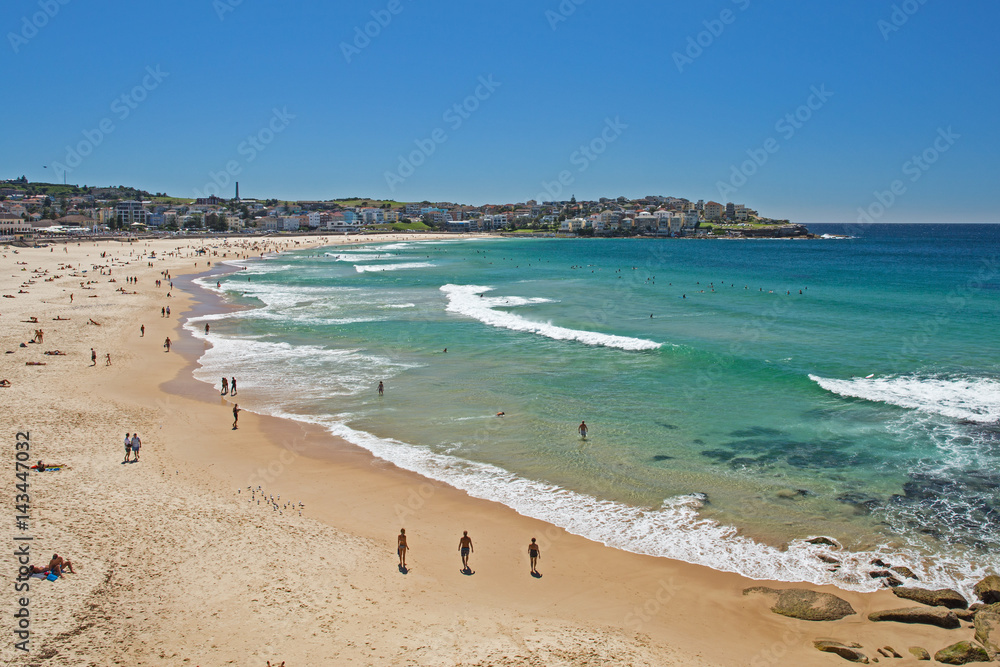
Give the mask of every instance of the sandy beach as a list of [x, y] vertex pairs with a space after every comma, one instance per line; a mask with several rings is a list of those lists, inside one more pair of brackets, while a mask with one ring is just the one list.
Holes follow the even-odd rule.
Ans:
[[[188, 280], [238, 256], [314, 245], [391, 240], [387, 237], [320, 237], [88, 242], [37, 248], [5, 248], [0, 255], [0, 294], [0, 334], [3, 357], [0, 402], [6, 412], [7, 499], [15, 499], [15, 434], [28, 433], [31, 464], [40, 459], [61, 470], [30, 475], [30, 517], [26, 530], [17, 530], [11, 508], [9, 552], [28, 543], [33, 565], [45, 565], [54, 552], [71, 560], [76, 571], [55, 582], [31, 578], [29, 593], [15, 593], [16, 557], [9, 556], [2, 654], [5, 664], [102, 665], [369, 665], [838, 665], [843, 658], [814, 649], [817, 638], [860, 643], [869, 657], [888, 644], [905, 657], [892, 663], [918, 664], [907, 648], [919, 645], [931, 652], [969, 638], [971, 631], [868, 621], [872, 611], [912, 606], [887, 590], [865, 595], [826, 587], [755, 581], [707, 568], [614, 550], [385, 463], [320, 429], [243, 411], [233, 430], [232, 402], [255, 399], [248, 389], [234, 398], [192, 378], [191, 372], [206, 343], [185, 333], [180, 324], [195, 308], [205, 312], [220, 306]], [[773, 614], [767, 597], [742, 594], [749, 586], [800, 587], [839, 596], [858, 613], [836, 621], [810, 622]], [[16, 612], [23, 596], [31, 601], [29, 651], [15, 649]], [[466, 529], [474, 542], [470, 573], [462, 573], [457, 541]], [[122, 464], [125, 432], [140, 434], [140, 462]], [[396, 536], [404, 526], [408, 537], [407, 573], [397, 567]], [[527, 546], [533, 536], [541, 546], [540, 578], [530, 574]], [[27, 344], [41, 328], [44, 342]]]

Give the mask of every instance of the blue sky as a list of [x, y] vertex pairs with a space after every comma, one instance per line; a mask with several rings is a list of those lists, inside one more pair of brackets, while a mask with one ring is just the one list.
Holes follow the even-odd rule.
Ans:
[[239, 179], [243, 196], [314, 199], [354, 196], [470, 203], [525, 201], [549, 193], [560, 198], [658, 194], [743, 203], [767, 215], [803, 222], [851, 222], [861, 208], [880, 221], [999, 221], [996, 200], [1000, 138], [1000, 44], [995, 36], [1000, 4], [987, 0], [947, 3], [942, 0], [803, 2], [799, 0], [712, 0], [677, 3], [558, 0], [457, 3], [380, 0], [346, 3], [255, 0], [181, 0], [165, 3], [8, 0], [0, 22], [6, 101], [1, 110], [0, 176], [54, 181], [65, 170], [67, 181], [92, 185], [126, 184], [188, 197]]

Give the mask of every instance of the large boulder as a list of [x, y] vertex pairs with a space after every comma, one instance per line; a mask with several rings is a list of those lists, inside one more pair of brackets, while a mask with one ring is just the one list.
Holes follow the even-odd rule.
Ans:
[[833, 653], [849, 661], [865, 664], [869, 664], [869, 660], [867, 656], [859, 650], [861, 646], [857, 644], [846, 645], [837, 641], [829, 640], [815, 640], [814, 645], [819, 651]]
[[991, 660], [986, 651], [980, 646], [968, 641], [962, 641], [942, 649], [936, 653], [934, 657], [936, 661], [946, 664], [957, 665], [963, 665], [972, 662], [990, 662]]
[[919, 578], [910, 568], [903, 566], [895, 566], [890, 569], [906, 578], [918, 580]]
[[803, 620], [814, 621], [834, 621], [856, 613], [848, 602], [832, 594], [818, 592], [806, 589], [775, 589], [764, 587], [754, 587], [743, 590], [743, 595], [750, 595], [757, 594], [769, 597], [774, 601], [770, 611], [778, 614]]
[[991, 604], [1000, 602], [1000, 576], [991, 574], [976, 584], [974, 588], [974, 592], [978, 599], [985, 604]]
[[941, 607], [928, 608], [922, 607], [913, 607], [873, 612], [868, 616], [869, 620], [876, 622], [888, 621], [906, 623], [927, 624], [949, 629], [955, 629], [961, 627], [961, 623], [957, 616], [949, 610]]
[[989, 655], [994, 658], [1000, 656], [1000, 609], [993, 610], [1000, 605], [994, 605], [994, 607], [983, 609], [976, 613], [974, 621], [975, 633], [975, 639], [986, 648]]
[[965, 609], [969, 606], [966, 598], [956, 591], [949, 589], [930, 590], [908, 587], [898, 587], [893, 589], [893, 593], [898, 597], [910, 600], [930, 606], [942, 606], [952, 609]]

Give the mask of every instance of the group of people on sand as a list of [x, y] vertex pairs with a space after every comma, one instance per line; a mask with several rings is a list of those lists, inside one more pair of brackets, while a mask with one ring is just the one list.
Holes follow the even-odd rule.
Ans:
[[125, 455], [122, 463], [126, 463], [130, 462], [130, 454], [132, 457], [131, 462], [139, 462], [139, 452], [141, 445], [140, 439], [137, 433], [129, 434], [127, 431], [124, 440]]
[[[468, 536], [468, 531], [464, 531], [459, 541], [458, 550], [461, 557], [463, 574], [474, 574], [469, 565], [469, 559], [474, 550], [472, 539]], [[406, 555], [409, 548], [405, 528], [401, 528], [397, 540], [397, 554], [399, 558], [399, 569], [405, 573], [407, 570]], [[537, 562], [540, 557], [540, 547], [536, 541], [536, 538], [532, 537], [528, 547], [531, 575], [540, 576], [537, 567]]]
[[27, 566], [27, 575], [41, 574], [46, 576], [53, 575], [57, 577], [62, 577], [65, 571], [75, 574], [71, 561], [63, 558], [54, 553], [52, 558], [46, 567], [42, 567], [30, 565]]

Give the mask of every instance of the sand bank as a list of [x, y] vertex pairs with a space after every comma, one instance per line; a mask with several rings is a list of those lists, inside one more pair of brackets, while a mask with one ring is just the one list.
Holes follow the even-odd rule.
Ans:
[[[32, 476], [30, 528], [32, 563], [44, 564], [54, 551], [72, 559], [78, 572], [57, 582], [30, 581], [30, 653], [14, 650], [12, 634], [18, 595], [8, 586], [2, 656], [19, 664], [252, 665], [285, 660], [287, 665], [829, 665], [842, 659], [815, 651], [812, 640], [822, 637], [861, 642], [872, 656], [877, 646], [939, 648], [968, 637], [944, 629], [867, 622], [869, 611], [906, 606], [888, 592], [864, 595], [818, 587], [848, 600], [859, 614], [835, 622], [815, 623], [776, 616], [765, 599], [742, 596], [747, 586], [790, 584], [757, 582], [706, 568], [616, 551], [400, 469], [314, 427], [243, 412], [233, 431], [231, 398], [191, 378], [190, 368], [206, 345], [181, 331], [179, 320], [195, 306], [192, 290], [154, 286], [164, 270], [174, 277], [198, 273], [242, 253], [232, 238], [226, 248], [220, 240], [88, 243], [0, 252], [0, 292], [16, 297], [0, 300], [0, 346], [4, 354], [0, 375], [13, 383], [0, 394], [7, 419], [8, 494], [15, 494], [13, 465], [15, 432], [30, 432], [31, 457], [63, 465], [61, 471]], [[473, 575], [462, 574], [457, 546], [462, 529], [474, 539]], [[141, 462], [122, 464], [124, 433], [137, 431], [142, 439]], [[411, 548], [406, 575], [397, 568], [394, 536], [405, 525]], [[532, 536], [542, 545], [541, 578], [530, 576], [526, 545]], [[41, 327], [45, 342], [20, 348]], [[235, 400], [255, 401], [251, 392], [243, 389]], [[168, 354], [162, 345], [168, 335], [174, 343]], [[173, 316], [160, 317], [167, 304]]]

